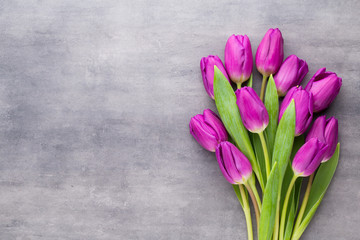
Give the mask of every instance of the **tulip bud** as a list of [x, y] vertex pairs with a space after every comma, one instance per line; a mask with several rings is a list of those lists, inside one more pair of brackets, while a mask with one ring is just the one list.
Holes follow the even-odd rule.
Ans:
[[236, 83], [240, 84], [248, 80], [252, 72], [253, 63], [252, 52], [250, 41], [247, 35], [241, 36], [243, 35], [233, 35], [229, 37], [226, 43], [224, 57], [225, 55], [225, 66], [231, 80]]
[[313, 103], [312, 94], [301, 88], [301, 86], [291, 88], [284, 98], [280, 108], [279, 117], [279, 122], [281, 118], [287, 107], [290, 103], [293, 98], [295, 102], [296, 119], [295, 134], [296, 137], [304, 133], [310, 124], [312, 120], [313, 116]]
[[305, 76], [308, 72], [308, 66], [305, 60], [300, 59], [295, 55], [290, 55], [282, 64], [279, 70], [275, 76], [274, 75], [274, 80], [276, 85], [277, 91], [279, 96], [285, 96], [288, 90], [292, 87], [299, 85], [302, 81]]
[[216, 149], [216, 156], [221, 170], [225, 178], [232, 184], [243, 184], [251, 177], [252, 173], [252, 167], [249, 161], [243, 153], [236, 147], [231, 143], [226, 141], [221, 143], [220, 143]]
[[247, 87], [243, 87], [243, 88], [236, 90], [237, 104], [239, 108], [240, 115], [244, 125], [249, 131], [255, 133], [259, 133], [263, 131], [267, 126], [269, 122], [269, 118], [268, 113], [265, 106], [256, 93], [253, 88]]
[[221, 60], [218, 56], [209, 55], [208, 57], [203, 57], [200, 62], [200, 66], [204, 85], [206, 91], [211, 98], [214, 99], [214, 92], [213, 88], [214, 78], [214, 66], [217, 66], [218, 68], [229, 81], [229, 78], [223, 64]]
[[316, 119], [309, 132], [306, 138], [306, 141], [309, 141], [310, 139], [315, 137], [319, 139], [319, 141], [327, 144], [328, 148], [324, 155], [322, 162], [325, 162], [329, 160], [333, 155], [336, 149], [337, 144], [338, 140], [338, 121], [335, 117], [330, 117], [327, 121], [325, 116], [321, 116]]
[[319, 141], [320, 140], [316, 138], [312, 138], [304, 144], [298, 151], [295, 156], [292, 163], [292, 168], [296, 176], [300, 176], [305, 177], [309, 176], [313, 173], [314, 173], [320, 164], [322, 160], [324, 155], [328, 148], [328, 145]]
[[203, 115], [199, 114], [191, 118], [189, 126], [190, 132], [193, 136], [199, 143], [202, 146], [208, 151], [215, 152], [216, 148], [219, 143], [228, 139], [227, 133], [225, 128], [223, 124], [219, 118], [214, 112], [209, 109], [203, 111]]
[[278, 28], [274, 29], [270, 28], [266, 33], [261, 42], [257, 50], [256, 55], [256, 65], [258, 70], [262, 75], [267, 76], [271, 74], [275, 74], [278, 70], [283, 60], [284, 55], [283, 46], [283, 40], [281, 32]]
[[314, 112], [318, 112], [323, 110], [327, 108], [335, 98], [339, 92], [342, 84], [342, 78], [338, 77], [336, 73], [332, 72], [326, 72], [326, 68], [321, 68], [314, 75], [306, 86], [305, 89], [313, 94], [314, 104]]

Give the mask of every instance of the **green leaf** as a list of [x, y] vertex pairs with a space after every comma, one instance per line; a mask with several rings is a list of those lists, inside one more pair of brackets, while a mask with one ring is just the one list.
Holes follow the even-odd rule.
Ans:
[[273, 231], [274, 229], [276, 210], [279, 187], [279, 170], [276, 162], [275, 162], [270, 173], [266, 186], [264, 193], [264, 195], [261, 212], [259, 224], [259, 239], [264, 240], [269, 240], [272, 236]]
[[273, 154], [272, 159], [273, 164], [278, 161], [279, 175], [279, 182], [281, 183], [285, 173], [288, 164], [292, 149], [294, 140], [295, 130], [295, 104], [293, 99], [285, 111], [280, 121], [277, 129], [275, 138]]
[[252, 87], [253, 83], [253, 75], [252, 73], [247, 83], [248, 88], [249, 87]]
[[264, 187], [264, 185], [255, 156], [250, 140], [247, 129], [244, 126], [241, 119], [238, 107], [236, 103], [236, 97], [232, 87], [229, 82], [219, 69], [214, 65], [214, 93], [216, 106], [220, 115], [222, 121], [228, 132], [232, 138], [235, 142], [237, 146], [241, 151], [249, 160], [255, 173], [259, 180], [262, 190]]
[[[238, 200], [243, 208], [244, 208], [243, 202], [239, 188], [239, 185], [234, 184], [232, 185], [233, 187], [236, 195], [238, 199]], [[248, 199], [248, 193], [246, 189], [246, 188], [244, 189], [247, 197], [247, 201]]]
[[311, 220], [323, 198], [328, 187], [335, 172], [338, 163], [340, 148], [340, 143], [338, 143], [336, 150], [334, 154], [331, 159], [326, 162], [321, 164], [315, 176], [310, 193], [308, 202], [304, 213], [304, 217], [299, 227], [294, 234], [296, 240], [300, 237], [305, 230]]
[[278, 122], [279, 104], [278, 95], [275, 83], [272, 75], [271, 74], [267, 84], [265, 95], [265, 101], [264, 101], [266, 109], [267, 109], [269, 117], [269, 123], [265, 131], [265, 134], [267, 138], [268, 152], [269, 150], [270, 160], [272, 155], [273, 151], [274, 144], [277, 127]]

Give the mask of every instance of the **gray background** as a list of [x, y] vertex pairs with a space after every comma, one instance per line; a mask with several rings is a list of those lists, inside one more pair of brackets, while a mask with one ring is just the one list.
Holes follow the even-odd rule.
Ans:
[[[202, 149], [188, 133], [188, 123], [191, 117], [206, 108], [216, 109], [214, 103], [204, 91], [199, 68], [200, 58], [209, 54], [218, 54], [222, 59], [226, 39], [233, 33], [249, 35], [254, 53], [267, 28], [280, 27], [285, 41], [285, 56], [294, 53], [308, 62], [310, 71], [305, 79], [306, 83], [318, 68], [325, 66], [343, 78], [343, 86], [339, 95], [326, 114], [336, 116], [340, 123], [341, 159], [333, 181], [314, 219], [302, 239], [359, 239], [360, 214], [359, 109], [360, 20], [359, 15], [360, 1], [247, 1], [68, 1], [0, 1], [0, 239], [157, 239], [247, 239], [244, 216], [231, 187], [220, 172], [214, 155]], [[260, 75], [255, 72], [255, 89], [260, 90]]]

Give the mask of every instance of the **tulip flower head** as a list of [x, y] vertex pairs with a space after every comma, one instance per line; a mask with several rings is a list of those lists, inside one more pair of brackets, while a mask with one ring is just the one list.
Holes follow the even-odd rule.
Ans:
[[323, 110], [327, 108], [332, 102], [338, 94], [340, 90], [342, 83], [342, 78], [338, 77], [336, 73], [332, 72], [326, 72], [326, 68], [320, 68], [315, 74], [306, 86], [305, 89], [313, 94], [314, 104], [314, 112], [318, 112]]
[[279, 70], [274, 77], [274, 79], [278, 93], [279, 96], [285, 96], [288, 90], [292, 87], [299, 85], [302, 81], [305, 76], [308, 72], [308, 66], [306, 62], [295, 55], [290, 55], [282, 64]]
[[262, 75], [267, 76], [271, 74], [275, 74], [278, 70], [282, 64], [284, 55], [283, 46], [283, 40], [281, 32], [278, 28], [274, 29], [270, 28], [266, 33], [261, 42], [257, 50], [256, 55], [256, 65], [258, 70]]
[[204, 86], [206, 91], [211, 98], [214, 99], [214, 92], [213, 88], [214, 78], [214, 66], [217, 66], [218, 68], [229, 81], [229, 78], [221, 60], [218, 56], [210, 55], [207, 57], [203, 57], [200, 62], [200, 67], [202, 75]]
[[312, 138], [304, 144], [298, 151], [296, 154], [292, 163], [292, 168], [296, 176], [306, 177], [312, 175], [319, 166], [320, 165], [324, 155], [328, 148], [328, 145], [319, 141], [320, 140], [316, 138]]
[[252, 167], [249, 161], [243, 153], [235, 146], [231, 143], [226, 141], [220, 143], [216, 149], [216, 155], [219, 166], [223, 174], [227, 181], [228, 181], [232, 184], [243, 184], [251, 177], [252, 173]]
[[244, 82], [249, 79], [252, 72], [253, 64], [252, 51], [250, 41], [247, 35], [233, 35], [229, 37], [226, 43], [224, 57], [225, 55], [225, 66], [229, 76], [232, 81], [236, 83], [240, 84]]
[[228, 136], [225, 128], [219, 117], [212, 111], [209, 109], [205, 109], [203, 114], [199, 114], [195, 116], [191, 119], [189, 124], [190, 132], [193, 136], [199, 143], [202, 146], [208, 151], [215, 152], [217, 145], [223, 141], [226, 141], [228, 138]]
[[316, 119], [309, 132], [306, 138], [306, 141], [309, 141], [310, 139], [315, 137], [319, 139], [319, 141], [327, 144], [328, 148], [324, 155], [322, 162], [325, 162], [329, 160], [333, 155], [336, 149], [337, 144], [338, 140], [338, 121], [336, 118], [332, 117], [326, 120], [326, 116], [321, 116]]
[[298, 136], [304, 133], [310, 124], [312, 120], [313, 116], [313, 103], [312, 94], [303, 89], [301, 86], [297, 86], [290, 89], [283, 100], [280, 108], [279, 115], [279, 122], [287, 107], [290, 103], [293, 98], [295, 102], [296, 119], [295, 135]]
[[243, 87], [243, 88], [236, 90], [237, 104], [239, 108], [240, 115], [244, 125], [248, 130], [254, 133], [259, 133], [263, 131], [267, 126], [269, 122], [269, 117], [268, 113], [264, 104], [254, 90], [250, 87]]

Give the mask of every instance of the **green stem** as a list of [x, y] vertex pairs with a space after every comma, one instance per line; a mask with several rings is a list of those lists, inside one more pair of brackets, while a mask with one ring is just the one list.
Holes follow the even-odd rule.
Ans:
[[265, 75], [263, 75], [262, 85], [261, 87], [260, 98], [263, 102], [264, 98], [265, 90], [267, 80], [267, 76]]
[[266, 172], [267, 178], [269, 177], [270, 173], [270, 162], [267, 146], [264, 136], [263, 132], [261, 132], [257, 134], [259, 135], [263, 150], [264, 154], [266, 168]]
[[290, 183], [285, 197], [282, 211], [281, 216], [280, 229], [279, 236], [280, 236], [279, 240], [283, 240], [284, 238], [284, 233], [286, 217], [287, 209], [291, 192], [292, 192], [293, 187], [298, 176], [294, 175]]
[[292, 236], [291, 240], [298, 240], [299, 239], [301, 235], [299, 235], [295, 230], [294, 233]]
[[257, 166], [259, 166], [257, 161], [255, 157], [256, 165], [257, 163], [256, 169], [257, 169], [256, 173], [254, 168], [253, 166], [253, 171], [254, 171], [257, 178], [259, 182], [259, 184], [261, 188], [262, 192], [264, 192], [265, 188], [265, 184], [263, 178], [263, 176], [259, 169], [261, 168]]
[[262, 191], [264, 191], [265, 187], [265, 186], [262, 173], [261, 173], [258, 161], [257, 160], [253, 151], [251, 151], [250, 154], [249, 158], [251, 158], [251, 162], [255, 163], [253, 167], [252, 165], [253, 171], [254, 172], [256, 177], [257, 177], [259, 183]]
[[248, 236], [248, 240], [253, 240], [253, 233], [251, 217], [250, 209], [248, 201], [246, 197], [245, 191], [243, 185], [239, 185], [239, 187], [240, 191], [244, 206], [243, 207], [244, 212], [246, 220], [247, 226]]
[[243, 83], [239, 82], [235, 84], [237, 84], [237, 89], [241, 89], [241, 84]]
[[259, 228], [260, 212], [258, 203], [256, 198], [252, 189], [248, 183], [246, 183], [244, 184], [249, 193], [251, 199], [254, 207], [256, 219], [257, 227], [258, 230]]
[[256, 186], [254, 182], [249, 181], [249, 184], [251, 188], [254, 193], [257, 203], [259, 207], [260, 212], [261, 212], [262, 204], [261, 199], [257, 190]]
[[294, 233], [297, 230], [301, 223], [306, 206], [309, 198], [310, 192], [312, 185], [312, 184], [314, 177], [315, 174], [313, 173], [310, 177], [308, 182], [306, 190], [302, 203], [297, 219], [294, 228]]
[[279, 228], [279, 224], [280, 208], [280, 191], [278, 195], [277, 203], [275, 219], [274, 231], [273, 236], [273, 240], [278, 240]]

